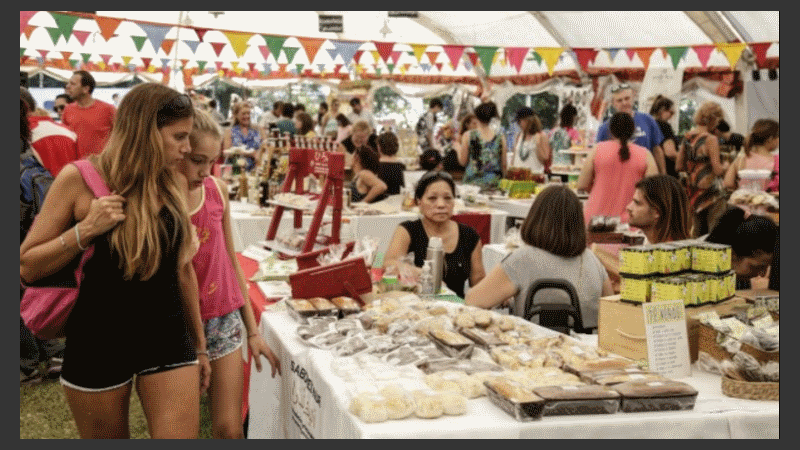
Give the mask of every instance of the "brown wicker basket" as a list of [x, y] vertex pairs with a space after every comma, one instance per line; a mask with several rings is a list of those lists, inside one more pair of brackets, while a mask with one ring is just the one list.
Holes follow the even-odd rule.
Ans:
[[[707, 353], [718, 361], [726, 360], [730, 360], [734, 356], [716, 342], [718, 332], [711, 326], [701, 323], [698, 330], [698, 352], [703, 352]], [[779, 351], [771, 352], [767, 352], [745, 343], [741, 343], [741, 350], [751, 355], [758, 361], [762, 363], [772, 361], [779, 362]]]
[[752, 382], [735, 380], [723, 375], [721, 383], [722, 392], [727, 396], [737, 398], [744, 399], [768, 401], [779, 401], [779, 382]]

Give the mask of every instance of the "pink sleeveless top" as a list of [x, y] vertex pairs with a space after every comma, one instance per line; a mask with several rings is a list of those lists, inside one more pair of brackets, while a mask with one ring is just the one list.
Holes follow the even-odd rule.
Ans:
[[[744, 162], [742, 169], [766, 170], [773, 171], [776, 165], [777, 158], [772, 155], [768, 156], [754, 153], [747, 157], [742, 150], [742, 155]], [[772, 179], [768, 178], [763, 180], [761, 187], [762, 190], [766, 190], [769, 183]], [[737, 187], [741, 187], [741, 181], [737, 181]]]
[[619, 216], [622, 223], [627, 223], [628, 219], [626, 208], [632, 199], [635, 189], [635, 184], [643, 178], [647, 167], [647, 149], [632, 143], [628, 143], [630, 158], [624, 162], [620, 161], [619, 154], [620, 145], [618, 141], [604, 141], [597, 144], [594, 162], [593, 184], [587, 201], [584, 206], [584, 218], [587, 225], [593, 215]]
[[199, 244], [199, 248], [193, 259], [193, 264], [197, 277], [202, 320], [206, 321], [213, 318], [222, 316], [240, 308], [244, 305], [244, 301], [234, 268], [228, 254], [222, 225], [223, 223], [224, 205], [219, 188], [213, 177], [206, 177], [203, 182], [203, 198], [197, 210], [191, 212], [191, 221], [197, 229]]

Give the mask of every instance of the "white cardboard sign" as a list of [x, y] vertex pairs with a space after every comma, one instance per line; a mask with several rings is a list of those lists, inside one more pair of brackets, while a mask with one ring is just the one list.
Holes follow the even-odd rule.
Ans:
[[691, 372], [687, 328], [684, 305], [682, 300], [665, 301], [646, 303], [642, 304], [646, 333], [649, 370], [670, 378], [681, 378], [690, 376]]

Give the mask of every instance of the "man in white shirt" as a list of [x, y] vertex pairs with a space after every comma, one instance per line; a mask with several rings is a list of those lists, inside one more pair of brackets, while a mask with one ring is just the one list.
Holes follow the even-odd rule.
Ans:
[[276, 123], [281, 117], [283, 106], [283, 101], [277, 101], [273, 103], [273, 108], [272, 110], [261, 115], [258, 122], [258, 126], [262, 128], [266, 134], [268, 133], [271, 125]]
[[360, 121], [366, 121], [370, 125], [371, 129], [375, 130], [375, 124], [372, 115], [364, 109], [359, 98], [354, 97], [350, 101], [352, 112], [347, 115], [347, 118], [354, 124]]

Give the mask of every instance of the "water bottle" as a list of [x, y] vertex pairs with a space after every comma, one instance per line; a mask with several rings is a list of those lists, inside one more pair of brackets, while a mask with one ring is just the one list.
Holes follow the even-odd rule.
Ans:
[[420, 294], [422, 298], [432, 298], [435, 294], [433, 280], [431, 261], [425, 260], [419, 278]]
[[430, 237], [426, 255], [426, 262], [430, 262], [433, 285], [433, 290], [435, 296], [440, 292], [442, 283], [444, 262], [444, 251], [442, 241], [440, 237]]

